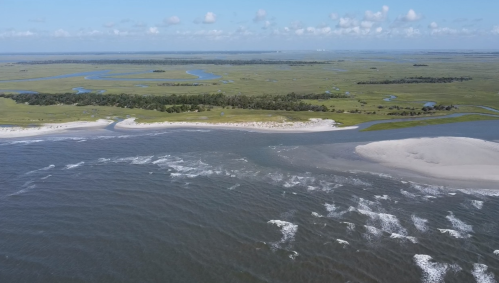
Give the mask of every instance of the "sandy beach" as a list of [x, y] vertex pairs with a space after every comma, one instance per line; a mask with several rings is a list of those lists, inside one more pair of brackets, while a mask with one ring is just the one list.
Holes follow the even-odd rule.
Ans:
[[440, 137], [436, 138], [422, 138], [399, 140], [395, 140], [375, 142], [364, 145], [357, 146], [355, 150], [357, 154], [372, 161], [377, 162], [388, 167], [406, 169], [428, 176], [445, 179], [456, 180], [499, 181], [499, 143], [470, 138], [456, 137]]
[[93, 122], [84, 121], [63, 123], [45, 124], [39, 127], [29, 127], [25, 128], [21, 127], [0, 127], [0, 138], [14, 138], [34, 136], [64, 132], [64, 131], [76, 129], [101, 129], [115, 122], [111, 120], [100, 119]]
[[147, 123], [139, 123], [135, 122], [135, 118], [129, 118], [116, 124], [115, 128], [120, 129], [149, 129], [172, 128], [186, 127], [189, 128], [203, 128], [226, 129], [253, 130], [265, 132], [282, 132], [295, 133], [318, 132], [356, 129], [356, 126], [348, 127], [337, 127], [334, 120], [324, 119], [311, 119], [306, 122], [256, 122], [234, 123], [216, 123], [194, 122], [169, 122]]

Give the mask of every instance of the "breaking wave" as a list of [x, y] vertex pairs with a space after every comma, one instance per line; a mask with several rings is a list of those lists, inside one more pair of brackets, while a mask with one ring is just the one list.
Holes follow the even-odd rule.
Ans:
[[65, 169], [67, 170], [76, 168], [81, 166], [86, 163], [84, 162], [80, 162], [76, 164], [70, 164], [66, 165]]
[[474, 266], [472, 273], [477, 283], [496, 283], [495, 277], [493, 273], [487, 273], [488, 267], [487, 265], [475, 263], [473, 266]]
[[278, 242], [272, 243], [272, 247], [273, 249], [277, 249], [281, 247], [282, 245], [289, 244], [294, 241], [295, 233], [296, 235], [299, 226], [292, 223], [280, 220], [271, 220], [267, 223], [275, 225], [280, 228], [281, 228], [282, 237], [280, 241]]

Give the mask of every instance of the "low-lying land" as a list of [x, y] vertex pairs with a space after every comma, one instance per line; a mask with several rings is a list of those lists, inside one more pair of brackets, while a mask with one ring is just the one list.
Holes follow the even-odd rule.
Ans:
[[[198, 120], [210, 123], [221, 120], [228, 122], [239, 119], [260, 121], [280, 117], [287, 121], [306, 121], [310, 118], [332, 119], [346, 126], [370, 121], [414, 117], [433, 117], [459, 113], [498, 114], [492, 109], [499, 109], [499, 61], [492, 59], [486, 62], [457, 54], [441, 61], [425, 54], [404, 55], [400, 57], [342, 60], [319, 59], [313, 53], [298, 60], [282, 54], [276, 55], [268, 54], [232, 55], [226, 60], [203, 55], [182, 54], [183, 57], [162, 59], [117, 59], [101, 60], [60, 59], [42, 60], [33, 60], [20, 64], [12, 63], [0, 64], [0, 93], [14, 94], [6, 90], [38, 91], [42, 95], [18, 96], [15, 103], [9, 99], [0, 99], [0, 123], [18, 125], [81, 120], [93, 120], [109, 117], [135, 117], [139, 122], [162, 121], [185, 121]], [[7, 82], [8, 80], [38, 78], [103, 70], [110, 70], [110, 74], [130, 74], [118, 77], [141, 80], [117, 81], [86, 80], [85, 76], [48, 80]], [[153, 79], [178, 77], [177, 79], [193, 78], [186, 71], [197, 69], [222, 77], [218, 79], [190, 82], [154, 82]], [[455, 120], [442, 119], [428, 124], [493, 118], [468, 115]], [[105, 90], [105, 94], [74, 94], [75, 86], [91, 90]], [[198, 101], [199, 97], [217, 96], [224, 98], [214, 102]], [[384, 124], [375, 127], [396, 128], [401, 124]], [[422, 68], [413, 68], [425, 62], [436, 62]], [[147, 74], [132, 75], [150, 70], [159, 70], [165, 72], [151, 72]], [[390, 82], [375, 84], [362, 84], [362, 82]], [[296, 95], [291, 101], [288, 97], [292, 92]], [[424, 124], [407, 122], [409, 126]], [[428, 102], [433, 102], [433, 106], [423, 106]], [[487, 105], [490, 109], [474, 107]], [[262, 56], [262, 60], [251, 57]], [[396, 98], [386, 100], [390, 95]]]

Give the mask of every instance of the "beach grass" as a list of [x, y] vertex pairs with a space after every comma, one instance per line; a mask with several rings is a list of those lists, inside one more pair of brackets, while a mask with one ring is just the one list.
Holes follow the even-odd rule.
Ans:
[[499, 117], [480, 115], [466, 115], [459, 117], [449, 118], [431, 119], [414, 121], [394, 122], [382, 123], [373, 125], [360, 131], [375, 131], [384, 130], [399, 129], [404, 128], [425, 126], [445, 124], [453, 123], [466, 122], [476, 121], [495, 120], [499, 120]]

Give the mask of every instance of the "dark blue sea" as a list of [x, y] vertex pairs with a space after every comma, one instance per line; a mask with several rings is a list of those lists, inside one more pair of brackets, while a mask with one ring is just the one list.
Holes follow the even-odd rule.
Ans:
[[0, 140], [0, 282], [317, 282], [496, 282], [499, 276], [499, 187], [481, 184], [434, 180], [395, 170], [378, 171], [376, 165], [361, 159], [352, 152], [356, 145], [380, 140], [438, 136], [462, 136], [499, 141], [499, 121], [483, 121], [376, 132], [343, 131], [301, 134], [274, 134], [242, 131], [181, 129], [149, 131], [77, 131], [51, 136]]

